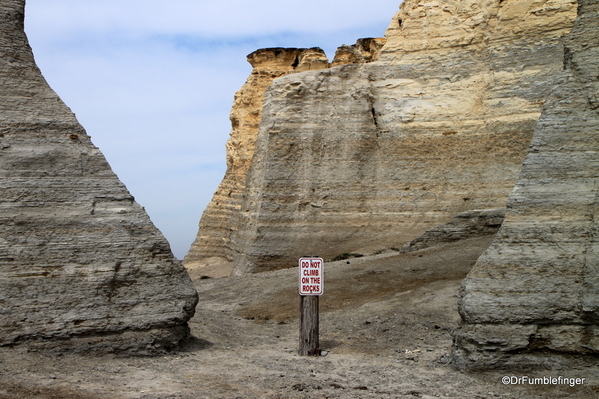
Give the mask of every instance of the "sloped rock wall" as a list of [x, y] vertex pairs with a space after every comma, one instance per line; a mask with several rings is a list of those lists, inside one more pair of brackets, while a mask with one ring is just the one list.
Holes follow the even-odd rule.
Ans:
[[599, 4], [598, 0], [581, 0], [576, 23], [566, 42], [563, 58], [564, 71], [558, 76], [535, 130], [530, 150], [526, 158], [520, 178], [509, 197], [506, 219], [491, 247], [480, 258], [464, 282], [460, 310], [465, 325], [456, 333], [455, 347], [456, 363], [462, 367], [481, 367], [547, 364], [555, 360], [555, 353], [599, 354], [599, 251], [597, 212], [599, 208], [599, 79], [597, 71], [599, 60], [599, 31], [597, 27]]
[[36, 65], [23, 29], [24, 0], [2, 0], [0, 7], [0, 345], [10, 345], [25, 341], [36, 341], [35, 345], [107, 351], [138, 350], [150, 352], [175, 345], [188, 335], [187, 320], [193, 315], [197, 301], [197, 294], [183, 266], [174, 257], [166, 240], [154, 226], [145, 212], [115, 175], [99, 150], [94, 145], [71, 111], [47, 84]]
[[519, 0], [497, 1], [433, 1], [405, 0], [387, 31], [387, 40], [376, 62], [364, 64], [347, 64], [328, 69], [285, 76], [274, 80], [267, 91], [254, 155], [246, 181], [246, 188], [234, 239], [235, 273], [254, 272], [294, 266], [299, 256], [316, 255], [331, 258], [345, 252], [369, 252], [401, 245], [437, 225], [448, 221], [457, 213], [477, 209], [501, 208], [518, 177], [534, 128], [554, 77], [562, 68], [562, 38], [570, 29], [576, 13], [576, 4], [568, 0], [543, 1]]
[[265, 91], [275, 78], [291, 73], [328, 68], [329, 64], [324, 52], [318, 48], [305, 49], [289, 48], [269, 48], [255, 51], [247, 56], [248, 62], [253, 66], [252, 72], [243, 86], [235, 95], [234, 102], [230, 116], [232, 130], [226, 146], [227, 152], [227, 171], [211, 201], [203, 213], [196, 238], [184, 259], [185, 264], [199, 261], [204, 258], [213, 257], [231, 258], [231, 237], [237, 229], [237, 223], [243, 195], [246, 187], [245, 180], [254, 152], [258, 128], [261, 118]]
[[236, 93], [230, 117], [232, 125], [232, 130], [227, 145], [227, 171], [215, 194], [202, 215], [197, 236], [185, 257], [184, 262], [188, 266], [207, 258], [216, 257], [232, 260], [234, 252], [231, 240], [238, 228], [241, 206], [246, 188], [246, 178], [254, 153], [266, 90], [275, 79], [288, 74], [325, 69], [331, 66], [352, 63], [365, 63], [375, 61], [386, 39], [382, 38], [358, 39], [355, 45], [338, 47], [334, 61], [330, 65], [324, 52], [319, 48], [270, 48], [260, 49], [248, 55], [247, 60], [254, 67], [244, 86]]

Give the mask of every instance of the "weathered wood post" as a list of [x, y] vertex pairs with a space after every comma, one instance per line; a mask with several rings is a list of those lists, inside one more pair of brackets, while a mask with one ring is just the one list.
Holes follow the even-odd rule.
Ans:
[[299, 355], [302, 356], [317, 356], [320, 354], [319, 345], [319, 296], [302, 296], [300, 298], [300, 332]]
[[323, 267], [324, 263], [321, 258], [300, 258], [299, 263], [299, 282], [300, 304], [300, 339], [298, 352], [300, 356], [320, 356], [319, 339], [319, 297], [323, 292]]

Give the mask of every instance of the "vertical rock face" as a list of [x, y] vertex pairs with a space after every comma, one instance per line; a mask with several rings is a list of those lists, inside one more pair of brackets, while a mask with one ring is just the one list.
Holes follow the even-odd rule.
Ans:
[[405, 0], [387, 31], [387, 40], [375, 63], [341, 65], [330, 69], [290, 75], [275, 79], [267, 91], [254, 155], [246, 180], [246, 187], [233, 240], [236, 273], [253, 272], [293, 266], [299, 256], [318, 255], [327, 258], [346, 252], [367, 252], [401, 245], [434, 226], [448, 221], [457, 213], [477, 209], [501, 208], [518, 177], [533, 130], [554, 77], [562, 67], [562, 38], [571, 28], [576, 12], [576, 4], [569, 0], [540, 1], [524, 0], [492, 1], [433, 1]]
[[74, 115], [46, 83], [35, 63], [23, 29], [24, 0], [2, 0], [0, 7], [0, 346], [43, 339], [44, 345], [101, 350], [149, 350], [176, 344], [188, 334], [186, 322], [193, 315], [198, 295], [182, 265], [172, 255], [168, 243], [110, 168], [103, 156], [77, 121]]
[[198, 261], [203, 258], [216, 256], [231, 258], [231, 236], [237, 230], [236, 223], [241, 206], [242, 197], [245, 190], [245, 179], [254, 153], [255, 143], [262, 112], [264, 93], [273, 80], [286, 74], [328, 68], [328, 60], [322, 50], [318, 48], [305, 49], [287, 48], [270, 48], [257, 50], [246, 57], [253, 69], [245, 84], [235, 95], [234, 103], [230, 116], [232, 130], [226, 146], [227, 152], [227, 171], [222, 181], [201, 218], [199, 232], [184, 260], [186, 264]]
[[[202, 216], [197, 236], [184, 260], [184, 264], [191, 264], [210, 257], [221, 257], [231, 260], [234, 254], [232, 240], [238, 229], [241, 206], [246, 188], [247, 174], [253, 159], [264, 102], [264, 94], [272, 82], [281, 76], [300, 72], [320, 70], [330, 67], [327, 57], [321, 48], [264, 48], [251, 53], [247, 58], [253, 69], [249, 77], [241, 89], [236, 93], [230, 117], [233, 126], [227, 146], [227, 171], [222, 181]], [[349, 46], [341, 46], [335, 56], [334, 65], [353, 63], [365, 63], [375, 61], [386, 39], [382, 38], [358, 39], [356, 44]]]
[[518, 364], [536, 364], [544, 362], [543, 353], [599, 353], [599, 243], [597, 213], [599, 209], [599, 77], [597, 71], [599, 60], [599, 31], [597, 27], [599, 4], [598, 0], [581, 0], [578, 19], [566, 42], [563, 60], [564, 70], [558, 77], [534, 133], [530, 150], [526, 158], [520, 178], [509, 198], [506, 219], [493, 244], [479, 260], [464, 282], [460, 310], [465, 325], [456, 333], [455, 352], [458, 365], [465, 367], [482, 367]]

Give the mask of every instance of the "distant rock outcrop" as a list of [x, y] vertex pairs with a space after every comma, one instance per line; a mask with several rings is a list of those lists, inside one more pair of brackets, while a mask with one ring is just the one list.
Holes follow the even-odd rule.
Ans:
[[235, 273], [255, 272], [294, 266], [298, 257], [308, 254], [332, 258], [343, 253], [371, 253], [383, 248], [398, 247], [463, 211], [504, 207], [507, 196], [517, 180], [535, 126], [554, 77], [562, 67], [562, 38], [571, 28], [576, 12], [576, 4], [570, 0], [539, 2], [530, 0], [436, 1], [405, 0], [386, 33], [387, 41], [379, 51], [376, 40], [339, 50], [337, 61], [375, 61], [361, 64], [344, 64], [331, 68], [283, 76], [274, 80], [266, 91], [254, 152], [236, 207], [236, 217], [221, 225], [226, 232], [209, 238], [219, 245], [226, 240], [230, 249], [227, 256], [235, 261]]
[[386, 38], [363, 38], [357, 40], [356, 44], [352, 45], [343, 45], [338, 48], [332, 61], [331, 66], [336, 66], [346, 64], [358, 64], [376, 61], [379, 57], [380, 52], [387, 40]]
[[464, 282], [460, 310], [464, 323], [455, 338], [456, 365], [464, 367], [522, 366], [540, 364], [549, 365], [556, 360], [556, 354], [599, 354], [599, 167], [599, 31], [597, 24], [599, 13], [599, 0], [580, 0], [578, 19], [566, 41], [563, 56], [563, 72], [559, 74], [536, 127], [520, 178], [509, 198], [506, 219], [494, 242], [478, 261]]
[[173, 256], [166, 240], [113, 172], [102, 154], [94, 145], [71, 111], [47, 84], [36, 65], [24, 31], [24, 0], [1, 0], [0, 12], [0, 345], [11, 345], [26, 341], [35, 346], [67, 348], [79, 350], [155, 352], [176, 345], [189, 334], [187, 322], [194, 312], [197, 301], [197, 294], [183, 266]]

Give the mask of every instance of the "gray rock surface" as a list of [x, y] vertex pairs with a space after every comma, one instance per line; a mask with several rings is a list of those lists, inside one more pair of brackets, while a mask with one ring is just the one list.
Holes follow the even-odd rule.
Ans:
[[387, 39], [376, 62], [344, 65], [280, 77], [268, 88], [253, 159], [246, 181], [246, 189], [235, 229], [233, 255], [236, 273], [254, 272], [294, 266], [299, 256], [314, 255], [331, 258], [343, 253], [373, 253], [384, 248], [399, 247], [437, 225], [448, 222], [457, 213], [479, 209], [502, 208], [517, 179], [536, 123], [554, 78], [562, 67], [562, 38], [570, 29], [576, 13], [575, 4], [568, 0], [560, 0], [544, 3], [529, 0], [507, 1], [435, 1], [405, 0], [387, 31]]
[[450, 222], [439, 225], [427, 231], [422, 235], [407, 243], [400, 250], [401, 253], [409, 253], [438, 245], [481, 236], [495, 235], [503, 222], [505, 215], [505, 209], [492, 209], [488, 210], [476, 210], [463, 212], [455, 216]]
[[150, 352], [175, 345], [188, 334], [187, 321], [193, 314], [197, 301], [197, 294], [184, 268], [174, 257], [166, 240], [117, 177], [70, 110], [47, 84], [36, 65], [23, 28], [25, 0], [1, 0], [0, 10], [0, 346], [28, 341], [34, 346], [108, 351], [139, 350]]
[[564, 70], [557, 78], [535, 130], [531, 145], [519, 180], [509, 197], [506, 219], [494, 242], [478, 261], [463, 283], [460, 310], [464, 324], [456, 334], [455, 351], [456, 363], [462, 367], [479, 367], [545, 364], [555, 360], [555, 354], [599, 354], [599, 247], [597, 214], [599, 207], [599, 77], [597, 71], [599, 60], [599, 31], [597, 27], [599, 4], [598, 0], [581, 0], [575, 26], [566, 41], [563, 59]]

